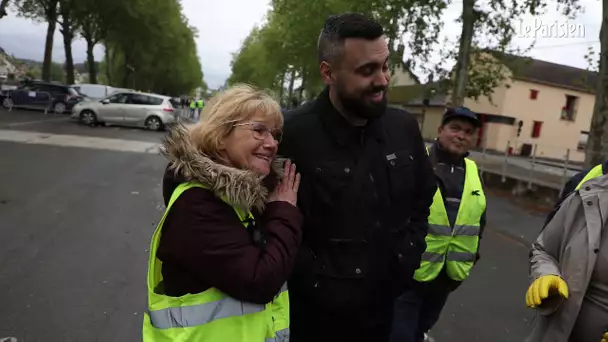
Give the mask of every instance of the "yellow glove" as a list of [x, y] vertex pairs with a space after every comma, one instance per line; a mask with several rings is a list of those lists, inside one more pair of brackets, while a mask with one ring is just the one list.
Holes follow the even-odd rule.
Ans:
[[542, 301], [552, 295], [557, 294], [566, 299], [568, 298], [568, 287], [564, 280], [561, 277], [553, 275], [547, 275], [537, 278], [530, 286], [526, 295], [526, 305], [531, 308], [541, 305]]
[[608, 332], [604, 332], [604, 334], [603, 334], [601, 342], [608, 342]]

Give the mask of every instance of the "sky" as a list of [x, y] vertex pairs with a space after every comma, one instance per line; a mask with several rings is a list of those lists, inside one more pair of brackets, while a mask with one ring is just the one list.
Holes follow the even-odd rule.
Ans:
[[[198, 29], [197, 48], [206, 81], [211, 88], [221, 86], [230, 74], [230, 63], [233, 53], [238, 50], [243, 40], [254, 26], [262, 23], [269, 8], [269, 0], [182, 0], [184, 11], [190, 23]], [[598, 52], [602, 5], [600, 0], [579, 0], [586, 10], [570, 21], [558, 13], [551, 5], [547, 14], [537, 17], [527, 16], [520, 22], [515, 23], [517, 34], [512, 44], [525, 48], [536, 40], [535, 46], [527, 55], [534, 58], [581, 68], [587, 68], [588, 64], [584, 57], [591, 45]], [[0, 20], [0, 46], [9, 53], [21, 58], [43, 60], [46, 23], [37, 23], [27, 19], [17, 17], [13, 12]], [[444, 19], [444, 35], [455, 42], [460, 32], [460, 25], [454, 21], [459, 15], [462, 1], [455, 0], [446, 11]], [[54, 41], [53, 59], [58, 62], [64, 62], [65, 56], [61, 35], [57, 30]], [[73, 45], [73, 54], [76, 62], [83, 62], [86, 57], [86, 43], [82, 40], [77, 40]], [[103, 48], [99, 45], [95, 50], [96, 59], [100, 61], [103, 57]]]

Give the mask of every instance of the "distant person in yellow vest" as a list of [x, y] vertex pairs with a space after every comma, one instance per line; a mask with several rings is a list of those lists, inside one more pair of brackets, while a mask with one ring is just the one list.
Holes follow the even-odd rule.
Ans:
[[289, 342], [289, 297], [286, 282], [292, 269], [301, 240], [303, 218], [296, 203], [300, 179], [294, 164], [277, 160], [276, 155], [282, 135], [283, 118], [278, 103], [265, 93], [246, 86], [235, 86], [213, 98], [200, 122], [191, 127], [177, 125], [163, 144], [163, 153], [170, 160], [163, 179], [163, 195], [167, 209], [151, 240], [147, 282], [148, 309], [144, 317], [143, 342], [178, 341], [217, 342]]
[[435, 194], [428, 219], [429, 228], [426, 240], [427, 248], [422, 257], [420, 268], [415, 272], [413, 286], [396, 300], [395, 305], [391, 342], [412, 342], [433, 341], [427, 334], [439, 318], [448, 297], [469, 275], [473, 266], [479, 257], [479, 244], [485, 225], [486, 200], [481, 179], [476, 163], [467, 157], [476, 132], [480, 125], [476, 115], [466, 107], [449, 108], [444, 115], [441, 125], [438, 129], [438, 137], [433, 146], [428, 149], [429, 157], [437, 179], [438, 189]]
[[196, 100], [193, 98], [191, 98], [190, 101], [189, 105], [190, 111], [190, 117], [192, 120], [195, 116], [195, 115], [197, 104]]
[[196, 115], [193, 119], [197, 120], [201, 117], [200, 116], [205, 104], [203, 99], [202, 98], [198, 98], [200, 99], [196, 100]]

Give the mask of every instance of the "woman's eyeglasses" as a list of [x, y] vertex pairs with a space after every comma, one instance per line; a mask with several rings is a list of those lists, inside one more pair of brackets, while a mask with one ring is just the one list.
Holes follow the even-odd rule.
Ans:
[[233, 124], [233, 127], [242, 127], [251, 131], [252, 131], [254, 138], [260, 140], [265, 140], [268, 136], [272, 136], [279, 144], [281, 142], [283, 133], [282, 130], [276, 129], [269, 129], [265, 124], [258, 122], [248, 122], [244, 123]]

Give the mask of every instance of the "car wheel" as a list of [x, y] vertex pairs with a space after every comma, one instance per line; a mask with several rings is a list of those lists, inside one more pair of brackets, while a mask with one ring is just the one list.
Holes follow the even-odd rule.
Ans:
[[7, 109], [10, 109], [13, 105], [12, 99], [10, 98], [5, 98], [2, 103], [2, 106]]
[[158, 131], [162, 129], [163, 127], [162, 121], [158, 117], [154, 116], [152, 116], [148, 118], [145, 123], [145, 127], [149, 130]]
[[95, 113], [89, 110], [83, 110], [80, 114], [80, 120], [83, 124], [87, 125], [92, 126], [96, 125], [97, 121], [97, 118]]
[[55, 113], [61, 114], [64, 113], [66, 110], [66, 106], [65, 104], [61, 102], [57, 102], [53, 107], [54, 114]]

